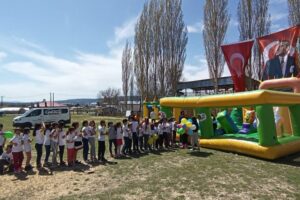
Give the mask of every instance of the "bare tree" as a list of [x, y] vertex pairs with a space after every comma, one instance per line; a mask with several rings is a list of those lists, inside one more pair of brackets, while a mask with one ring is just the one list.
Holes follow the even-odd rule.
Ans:
[[119, 103], [120, 89], [115, 88], [111, 88], [111, 87], [104, 90], [99, 91], [98, 96], [97, 94], [99, 101], [102, 97], [103, 99], [103, 103], [110, 105], [118, 105]]
[[220, 47], [223, 42], [226, 33], [230, 18], [228, 14], [227, 6], [228, 4], [228, 0], [206, 0], [204, 8], [204, 26], [203, 35], [206, 57], [208, 65], [210, 78], [212, 78], [214, 83], [215, 93], [219, 92], [218, 91], [218, 79], [222, 74], [224, 69], [224, 65], [225, 61]]
[[[269, 0], [240, 0], [238, 5], [238, 9], [237, 13], [238, 17], [239, 25], [240, 41], [247, 40], [262, 36], [270, 32], [270, 15], [268, 14], [268, 10]], [[259, 51], [257, 42], [255, 42], [253, 48], [252, 55], [245, 70], [246, 74], [249, 78], [260, 79], [262, 75], [261, 57]], [[250, 82], [249, 88], [252, 89], [252, 83]]]
[[300, 1], [298, 0], [288, 0], [289, 14], [289, 21], [290, 25], [299, 25], [300, 23]]
[[123, 92], [125, 99], [125, 106], [127, 110], [128, 95], [130, 87], [130, 81], [132, 73], [132, 53], [130, 45], [128, 41], [127, 41], [124, 48], [122, 56], [122, 80], [123, 84], [122, 86]]
[[152, 98], [156, 96], [175, 95], [176, 91], [177, 83], [181, 77], [186, 55], [187, 33], [186, 27], [183, 21], [183, 16], [181, 6], [181, 0], [149, 0], [144, 6], [142, 13], [136, 25], [134, 47], [134, 67], [135, 77], [138, 87], [138, 91], [142, 97]]

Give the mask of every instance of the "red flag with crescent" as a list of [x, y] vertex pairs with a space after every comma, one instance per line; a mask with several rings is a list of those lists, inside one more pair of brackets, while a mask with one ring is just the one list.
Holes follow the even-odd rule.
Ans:
[[248, 63], [248, 61], [251, 55], [251, 51], [254, 41], [252, 40], [247, 40], [249, 41], [244, 41], [237, 43], [230, 44], [224, 45], [221, 46], [227, 65], [231, 74], [232, 79], [234, 84], [234, 88], [236, 92], [245, 91], [245, 67]]
[[290, 56], [295, 56], [297, 40], [299, 36], [300, 32], [300, 30], [299, 32], [300, 26], [298, 25], [299, 26], [294, 26], [274, 33], [257, 38], [258, 43], [260, 52], [263, 56], [264, 66], [269, 60], [273, 58], [281, 52], [281, 46], [284, 42], [285, 43], [287, 47], [285, 51]]

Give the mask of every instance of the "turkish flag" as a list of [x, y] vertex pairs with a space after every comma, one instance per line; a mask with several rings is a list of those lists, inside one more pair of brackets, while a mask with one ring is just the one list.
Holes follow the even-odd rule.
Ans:
[[300, 33], [299, 28], [300, 30], [300, 26], [294, 26], [287, 29], [282, 30], [268, 35], [257, 38], [257, 39], [259, 46], [260, 51], [263, 55], [264, 64], [266, 64], [269, 60], [273, 58], [277, 55], [280, 54], [281, 48], [280, 50], [280, 45], [283, 41], [284, 42], [288, 45], [287, 52], [290, 56], [294, 56], [295, 54], [295, 49], [298, 37]]
[[243, 41], [238, 43], [223, 45], [221, 46], [226, 62], [231, 74], [232, 79], [234, 84], [234, 88], [236, 92], [245, 91], [245, 67], [248, 63], [249, 58], [251, 55], [251, 50], [254, 42], [253, 40], [249, 40], [247, 41]]

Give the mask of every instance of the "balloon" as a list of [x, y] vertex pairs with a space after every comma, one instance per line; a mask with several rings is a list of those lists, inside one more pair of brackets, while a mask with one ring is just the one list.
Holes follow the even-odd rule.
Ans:
[[192, 123], [192, 119], [187, 119], [189, 120], [187, 121]]
[[153, 135], [153, 139], [155, 142], [158, 138], [158, 135], [156, 134]]
[[185, 129], [181, 128], [177, 130], [177, 132], [180, 136], [181, 135], [185, 133]]
[[150, 137], [148, 141], [148, 144], [151, 145], [152, 145], [154, 141], [153, 138], [154, 137]]
[[6, 131], [5, 133], [4, 131], [4, 136], [6, 139], [10, 139], [13, 138], [14, 134], [10, 131]]
[[192, 131], [196, 130], [196, 125], [194, 123], [191, 127], [191, 130], [194, 130]]
[[186, 118], [182, 118], [181, 120], [181, 124], [186, 124], [187, 123], [187, 119]]
[[182, 127], [184, 129], [186, 129], [187, 126], [185, 125], [187, 124], [183, 124]]
[[182, 128], [182, 126], [183, 125], [179, 124], [178, 123], [177, 128]]
[[186, 125], [188, 128], [191, 128], [193, 124], [191, 122], [187, 122]]
[[193, 132], [190, 128], [188, 131], [188, 135], [193, 135]]

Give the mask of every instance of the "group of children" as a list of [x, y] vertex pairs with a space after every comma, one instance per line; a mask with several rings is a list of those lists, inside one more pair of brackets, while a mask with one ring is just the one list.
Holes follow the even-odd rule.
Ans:
[[[118, 158], [128, 155], [133, 154], [171, 148], [177, 146], [176, 139], [176, 131], [177, 125], [174, 118], [169, 119], [163, 118], [159, 120], [149, 120], [147, 118], [140, 122], [136, 117], [133, 116], [118, 123], [100, 121], [98, 128], [94, 120], [91, 121], [83, 120], [81, 128], [79, 122], [74, 122], [65, 132], [63, 124], [54, 123], [52, 124], [36, 124], [32, 134], [35, 138], [36, 160], [36, 167], [41, 169], [42, 165], [43, 148], [45, 153], [43, 166], [58, 166], [57, 155], [59, 155], [59, 164], [65, 166], [64, 157], [65, 148], [67, 149], [67, 165], [72, 166], [81, 162], [77, 160], [78, 151], [82, 150], [84, 162], [106, 162], [105, 154], [106, 146], [106, 141], [108, 138], [109, 152], [111, 157]], [[26, 129], [15, 128], [13, 137], [6, 146], [6, 151], [2, 152], [5, 144], [5, 139], [3, 136], [3, 127], [0, 123], [0, 173], [3, 173], [3, 166], [8, 164], [10, 170], [12, 170], [16, 173], [22, 172], [22, 165], [24, 158], [24, 153], [26, 157], [25, 166], [26, 171], [32, 170], [31, 161], [31, 144], [33, 141], [30, 135], [30, 129]], [[187, 138], [180, 137], [180, 141], [185, 148], [187, 143]], [[96, 139], [98, 142], [98, 154], [96, 157]], [[49, 158], [52, 151], [52, 161], [50, 164]], [[198, 141], [195, 143], [199, 149]]]

